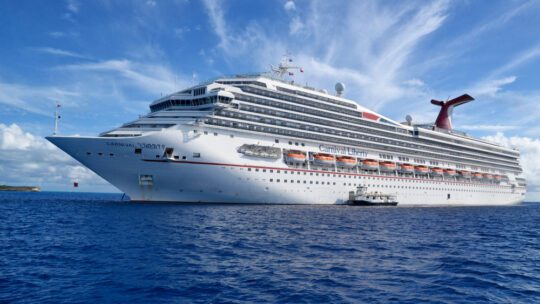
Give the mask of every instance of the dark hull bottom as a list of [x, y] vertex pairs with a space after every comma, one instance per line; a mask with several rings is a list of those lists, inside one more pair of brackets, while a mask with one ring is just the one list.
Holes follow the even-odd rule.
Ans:
[[378, 202], [378, 203], [360, 200], [355, 200], [353, 201], [348, 201], [349, 206], [350, 205], [359, 206], [395, 206], [399, 203], [397, 202]]

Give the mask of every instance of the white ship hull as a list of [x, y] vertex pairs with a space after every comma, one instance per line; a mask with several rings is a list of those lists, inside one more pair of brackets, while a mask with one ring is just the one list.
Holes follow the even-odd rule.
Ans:
[[[300, 164], [289, 166], [283, 160], [253, 157], [238, 153], [237, 148], [244, 144], [255, 144], [290, 149], [298, 148], [284, 140], [275, 144], [275, 137], [213, 129], [208, 129], [208, 134], [204, 134], [202, 128], [198, 132], [182, 127], [183, 129], [147, 133], [143, 136], [115, 138], [107, 137], [47, 137], [50, 141], [125, 193], [134, 201], [162, 201], [220, 203], [293, 204], [338, 204], [346, 202], [349, 192], [364, 184], [370, 190], [396, 195], [399, 205], [503, 205], [516, 204], [523, 201], [525, 191], [523, 187], [513, 187], [508, 183], [486, 183], [459, 181], [455, 178], [432, 179], [394, 173], [368, 172], [357, 168], [345, 169], [321, 167]], [[305, 143], [304, 152], [321, 152], [320, 143]], [[165, 148], [174, 148], [171, 156], [164, 155]], [[136, 148], [142, 149], [140, 155], [134, 152]]]

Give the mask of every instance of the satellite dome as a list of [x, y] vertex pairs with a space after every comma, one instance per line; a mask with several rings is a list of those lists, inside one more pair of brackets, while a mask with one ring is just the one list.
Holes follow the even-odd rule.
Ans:
[[338, 96], [341, 96], [344, 90], [345, 90], [345, 86], [342, 82], [338, 82], [337, 84], [336, 82], [335, 89]]

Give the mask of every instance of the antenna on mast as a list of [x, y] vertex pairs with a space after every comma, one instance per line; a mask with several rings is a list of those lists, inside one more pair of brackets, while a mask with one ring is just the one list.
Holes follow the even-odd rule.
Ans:
[[298, 66], [290, 65], [293, 61], [289, 55], [288, 53], [283, 56], [281, 63], [276, 67], [272, 65], [270, 65], [271, 71], [273, 75], [277, 78], [282, 79], [285, 75], [294, 76], [294, 73], [290, 71], [293, 70], [298, 70], [302, 73], [304, 72], [303, 68]]
[[56, 104], [54, 116], [55, 120], [54, 121], [54, 130], [53, 135], [57, 135], [58, 133], [58, 125], [59, 119], [62, 117], [59, 114], [59, 108], [62, 106], [57, 102]]

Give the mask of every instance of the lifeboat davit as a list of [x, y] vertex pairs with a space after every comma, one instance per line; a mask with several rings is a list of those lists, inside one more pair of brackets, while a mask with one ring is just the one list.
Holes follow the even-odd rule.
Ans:
[[422, 165], [420, 166], [415, 166], [415, 173], [421, 175], [426, 175], [430, 172], [429, 171], [428, 167]]
[[385, 172], [391, 171], [395, 171], [396, 169], [396, 164], [392, 162], [382, 162], [381, 161], [380, 166], [381, 171], [387, 171]]
[[362, 169], [367, 170], [378, 170], [379, 168], [379, 162], [371, 159], [366, 159], [362, 161]]
[[442, 176], [443, 174], [443, 170], [442, 168], [434, 167], [435, 168], [431, 168], [431, 172], [433, 176]]
[[444, 174], [447, 176], [453, 177], [454, 176], [458, 173], [455, 172], [457, 171], [453, 169], [444, 169]]
[[336, 159], [336, 165], [339, 167], [351, 168], [357, 165], [357, 159], [353, 157], [349, 156], [337, 156]]
[[295, 163], [304, 163], [306, 160], [306, 154], [300, 151], [290, 151], [286, 154], [286, 158], [288, 162]]
[[463, 170], [462, 171], [458, 171], [458, 174], [463, 177], [466, 178], [470, 178], [471, 174], [471, 172]]
[[478, 172], [475, 172], [472, 174], [473, 178], [478, 179], [482, 179], [483, 177], [482, 173]]
[[313, 162], [315, 165], [324, 166], [333, 166], [335, 163], [335, 159], [333, 155], [324, 153], [318, 153], [313, 155]]
[[414, 173], [414, 166], [410, 164], [400, 164], [400, 172], [410, 174]]

